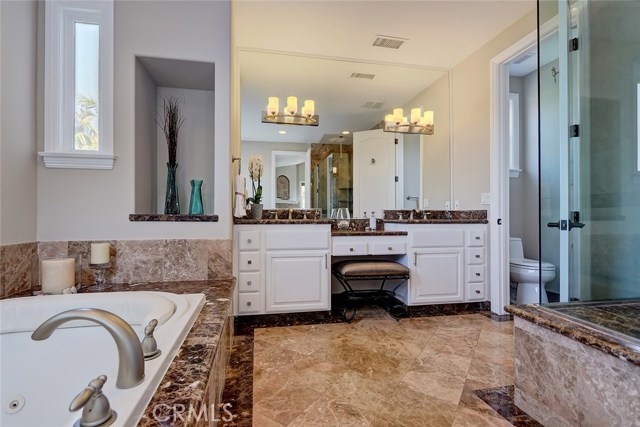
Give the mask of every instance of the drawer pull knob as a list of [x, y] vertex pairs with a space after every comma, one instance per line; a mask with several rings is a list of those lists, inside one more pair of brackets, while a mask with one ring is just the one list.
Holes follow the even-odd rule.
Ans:
[[481, 239], [480, 236], [475, 236], [475, 240], [480, 240]]
[[352, 248], [349, 248], [349, 251], [352, 252], [354, 251], [354, 248], [350, 247]]
[[475, 273], [476, 276], [479, 277], [482, 275], [479, 273]]
[[247, 306], [251, 306], [251, 302], [249, 302], [251, 301], [247, 302]]
[[476, 254], [475, 257], [476, 259], [480, 259], [481, 256], [478, 254]]
[[388, 247], [388, 250], [391, 251], [394, 249], [392, 247]]
[[250, 245], [252, 243], [252, 239], [248, 239], [247, 241]]
[[482, 292], [479, 290], [475, 290], [476, 295], [477, 294], [480, 294]]
[[251, 262], [253, 261], [249, 260], [246, 262], [250, 265], [253, 263]]
[[250, 286], [252, 285], [252, 281], [247, 281], [247, 285]]

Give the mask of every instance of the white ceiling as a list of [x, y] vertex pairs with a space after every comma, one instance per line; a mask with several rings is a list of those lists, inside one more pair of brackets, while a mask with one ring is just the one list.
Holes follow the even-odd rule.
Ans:
[[[316, 142], [338, 134], [343, 130], [358, 130], [369, 129], [381, 120], [392, 108], [404, 105], [439, 78], [536, 6], [533, 0], [487, 1], [480, 0], [466, 1], [381, 1], [369, 0], [337, 1], [315, 0], [311, 1], [233, 0], [234, 38], [238, 53], [241, 80], [242, 140], [265, 141]], [[300, 103], [307, 98], [316, 100], [316, 112], [320, 117], [320, 125], [316, 128], [305, 126], [282, 126], [260, 123], [260, 112], [265, 109], [267, 96], [278, 96], [282, 106], [287, 95], [297, 95]], [[377, 34], [407, 39], [399, 50], [371, 46]], [[377, 74], [373, 80], [358, 80], [349, 78], [352, 72]], [[360, 107], [365, 101], [381, 101], [382, 108], [375, 110]], [[288, 132], [281, 136], [276, 132], [283, 127]]]

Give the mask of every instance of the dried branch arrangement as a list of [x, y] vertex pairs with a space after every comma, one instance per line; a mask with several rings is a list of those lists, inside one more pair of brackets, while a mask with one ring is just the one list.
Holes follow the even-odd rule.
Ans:
[[162, 125], [163, 130], [167, 141], [168, 151], [168, 164], [174, 166], [177, 164], [177, 155], [178, 133], [185, 119], [181, 113], [178, 99], [172, 96], [167, 99], [163, 99], [163, 111], [164, 115]]

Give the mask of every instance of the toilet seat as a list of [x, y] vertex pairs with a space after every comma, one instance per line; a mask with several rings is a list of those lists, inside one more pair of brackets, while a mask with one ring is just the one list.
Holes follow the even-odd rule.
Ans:
[[555, 271], [555, 267], [553, 264], [546, 262], [541, 262], [534, 260], [524, 258], [522, 259], [510, 259], [510, 266], [528, 269], [540, 269], [544, 271]]

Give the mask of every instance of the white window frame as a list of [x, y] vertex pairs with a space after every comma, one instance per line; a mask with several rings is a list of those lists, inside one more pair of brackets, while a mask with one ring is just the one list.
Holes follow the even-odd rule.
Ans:
[[509, 93], [508, 97], [509, 131], [509, 135], [508, 139], [509, 143], [509, 174], [511, 178], [517, 178], [522, 170], [520, 168], [520, 127], [519, 94], [513, 93]]
[[[74, 1], [45, 0], [45, 72], [44, 95], [44, 151], [39, 153], [47, 168], [98, 169], [113, 169], [115, 158], [113, 148], [113, 60], [114, 0]], [[74, 142], [75, 102], [75, 51], [74, 28], [76, 22], [95, 24], [100, 26], [99, 45], [99, 75], [98, 120], [99, 150], [76, 150]]]

